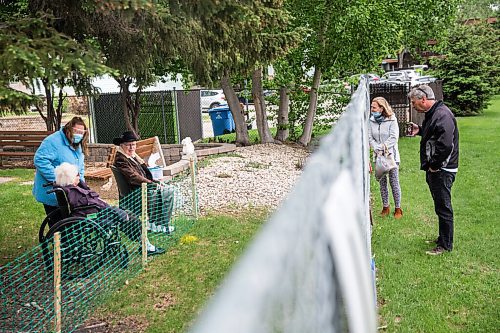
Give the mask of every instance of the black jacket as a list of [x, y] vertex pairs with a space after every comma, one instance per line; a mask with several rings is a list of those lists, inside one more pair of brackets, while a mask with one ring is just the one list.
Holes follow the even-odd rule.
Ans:
[[450, 109], [441, 101], [437, 101], [425, 114], [425, 118], [418, 132], [422, 137], [420, 144], [420, 157], [421, 169], [426, 171], [430, 168], [437, 170], [441, 168], [452, 169], [458, 168], [459, 154], [459, 133], [456, 120]]

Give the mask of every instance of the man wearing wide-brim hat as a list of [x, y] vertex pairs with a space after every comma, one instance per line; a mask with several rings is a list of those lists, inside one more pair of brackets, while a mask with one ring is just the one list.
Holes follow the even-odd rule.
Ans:
[[129, 187], [133, 191], [141, 187], [143, 182], [148, 184], [148, 207], [150, 219], [150, 229], [154, 232], [170, 233], [173, 229], [169, 224], [174, 202], [173, 188], [154, 180], [152, 175], [145, 162], [136, 152], [138, 138], [133, 131], [126, 131], [120, 137], [113, 140], [113, 144], [118, 145], [114, 165], [121, 173], [127, 182]]
[[118, 146], [117, 152], [114, 163], [115, 167], [119, 169], [122, 174], [126, 179], [130, 188], [134, 190], [140, 187], [142, 183], [153, 183], [154, 181], [152, 175], [143, 159], [138, 155], [136, 154], [137, 142], [140, 138], [136, 136], [134, 132], [130, 131], [125, 131], [120, 137], [113, 139], [113, 144]]

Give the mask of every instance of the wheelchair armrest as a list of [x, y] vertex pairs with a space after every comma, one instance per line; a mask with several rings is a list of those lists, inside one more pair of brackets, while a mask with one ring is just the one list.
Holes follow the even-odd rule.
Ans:
[[55, 185], [55, 181], [50, 181], [52, 182], [48, 182], [42, 185], [44, 187], [54, 186]]

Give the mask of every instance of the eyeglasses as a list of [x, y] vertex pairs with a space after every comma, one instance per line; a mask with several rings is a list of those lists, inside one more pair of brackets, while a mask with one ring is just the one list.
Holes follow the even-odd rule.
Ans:
[[135, 143], [130, 143], [128, 144], [123, 144], [123, 146], [130, 148], [134, 148], [138, 145]]
[[426, 91], [419, 87], [417, 87], [416, 90], [418, 90], [424, 93], [426, 98], [429, 99], [428, 95]]
[[72, 130], [73, 128], [73, 133], [76, 134], [85, 134], [86, 130], [84, 130], [77, 128], [73, 127]]

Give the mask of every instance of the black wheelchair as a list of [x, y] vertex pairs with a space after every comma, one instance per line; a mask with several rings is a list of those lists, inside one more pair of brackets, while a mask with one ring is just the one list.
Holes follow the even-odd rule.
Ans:
[[104, 219], [99, 213], [89, 215], [85, 217], [72, 217], [76, 211], [91, 208], [97, 208], [93, 205], [77, 207], [73, 211], [68, 202], [67, 195], [64, 189], [52, 183], [47, 183], [44, 187], [53, 186], [47, 193], [55, 193], [59, 207], [46, 216], [39, 230], [39, 239], [42, 249], [42, 257], [46, 270], [53, 271], [54, 234], [60, 231], [60, 238], [62, 277], [67, 279], [86, 278], [100, 268], [107, 265], [114, 269], [113, 264], [123, 269], [128, 267], [129, 259], [129, 254], [126, 247], [122, 244], [118, 219]]

